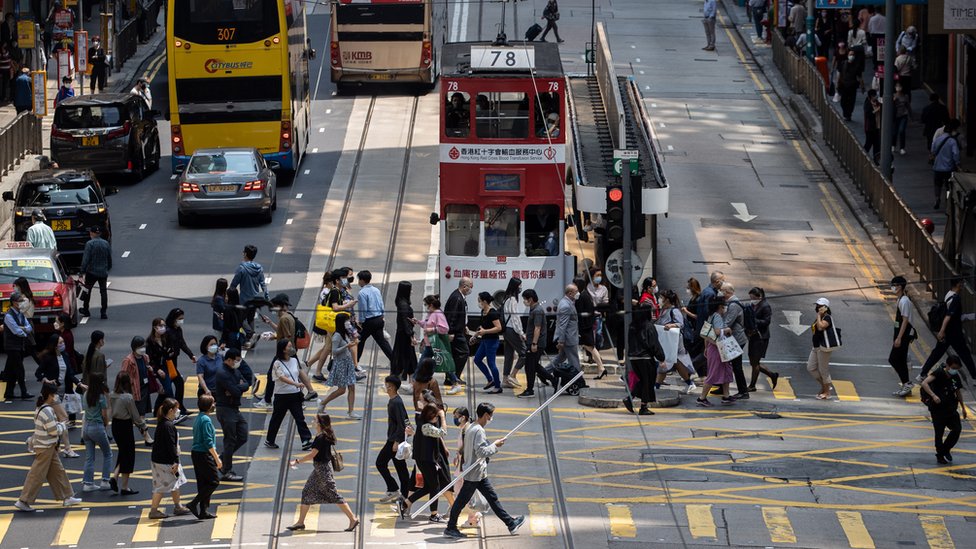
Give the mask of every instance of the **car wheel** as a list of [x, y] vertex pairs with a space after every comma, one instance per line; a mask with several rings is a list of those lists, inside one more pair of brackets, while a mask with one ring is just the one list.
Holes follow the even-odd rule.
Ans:
[[273, 221], [273, 212], [274, 208], [272, 207], [262, 214], [262, 222], [267, 223], [272, 223]]
[[190, 221], [189, 217], [188, 215], [178, 211], [178, 225], [181, 226], [185, 226], [189, 225]]
[[271, 208], [272, 212], [277, 210], [277, 196], [276, 191], [272, 198], [272, 203]]

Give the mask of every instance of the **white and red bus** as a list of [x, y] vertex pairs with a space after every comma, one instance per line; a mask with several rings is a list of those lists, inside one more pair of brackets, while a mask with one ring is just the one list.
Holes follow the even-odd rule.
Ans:
[[340, 90], [355, 82], [407, 82], [433, 84], [436, 78], [438, 48], [446, 41], [447, 0], [339, 0], [331, 3], [330, 50], [331, 79]]
[[575, 256], [565, 254], [565, 204], [566, 146], [564, 123], [566, 111], [565, 81], [557, 47], [555, 43], [531, 43], [526, 45], [496, 46], [486, 42], [444, 44], [441, 60], [440, 175], [440, 210], [435, 220], [440, 226], [439, 276], [441, 292], [447, 294], [456, 286], [458, 277], [469, 276], [474, 279], [476, 291], [469, 296], [469, 310], [476, 310], [475, 295], [478, 291], [503, 292], [508, 278], [517, 276], [523, 280], [523, 289], [534, 288], [547, 311], [553, 312], [566, 284], [573, 280]]

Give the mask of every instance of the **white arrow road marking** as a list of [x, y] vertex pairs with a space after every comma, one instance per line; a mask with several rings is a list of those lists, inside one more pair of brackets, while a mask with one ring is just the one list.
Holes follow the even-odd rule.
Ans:
[[737, 212], [737, 214], [733, 216], [745, 222], [748, 222], [756, 218], [757, 216], [749, 214], [748, 209], [745, 203], [731, 203], [731, 205]]
[[792, 332], [798, 336], [803, 334], [811, 326], [801, 325], [800, 322], [802, 312], [797, 310], [784, 310], [783, 313], [787, 320], [788, 324], [780, 324], [780, 326]]

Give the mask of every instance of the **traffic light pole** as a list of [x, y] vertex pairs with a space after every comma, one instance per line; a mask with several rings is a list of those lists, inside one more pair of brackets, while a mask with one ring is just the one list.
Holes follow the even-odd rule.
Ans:
[[632, 216], [633, 216], [631, 195], [632, 193], [629, 161], [624, 159], [621, 164], [623, 220], [623, 232], [622, 245], [623, 257], [622, 261], [623, 277], [624, 310], [623, 327], [623, 353], [625, 386], [630, 394], [628, 382], [631, 365], [629, 353], [630, 345], [630, 327], [632, 319], [633, 306], [632, 299], [633, 278], [632, 241]]

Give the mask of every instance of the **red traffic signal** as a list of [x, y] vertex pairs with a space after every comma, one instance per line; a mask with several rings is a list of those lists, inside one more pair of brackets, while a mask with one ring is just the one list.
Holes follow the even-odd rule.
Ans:
[[622, 200], [623, 196], [622, 188], [616, 187], [608, 189], [608, 197], [610, 201], [615, 202], [619, 202]]

